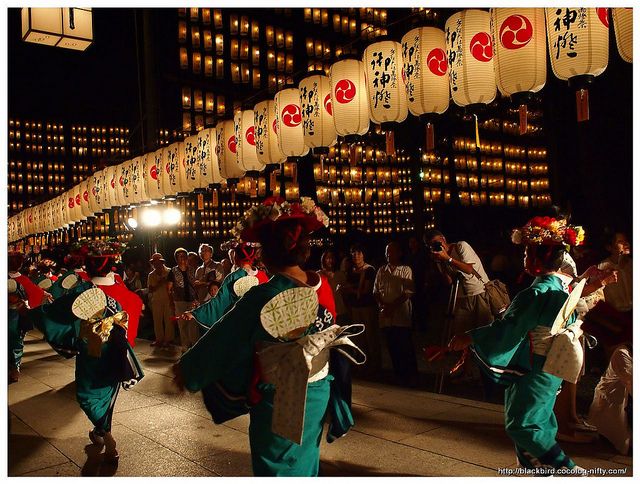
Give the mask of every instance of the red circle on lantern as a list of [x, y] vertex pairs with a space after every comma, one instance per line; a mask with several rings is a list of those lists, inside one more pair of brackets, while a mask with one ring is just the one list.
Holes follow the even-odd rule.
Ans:
[[278, 132], [277, 125], [277, 120], [274, 119], [273, 123], [272, 124], [272, 128], [275, 134], [279, 133]]
[[293, 104], [289, 104], [283, 108], [281, 115], [282, 121], [285, 126], [292, 127], [296, 127], [301, 123], [302, 119], [300, 106]]
[[114, 188], [115, 190], [115, 178], [112, 178], [110, 183], [113, 190]]
[[85, 190], [83, 194], [83, 197], [86, 202], [88, 202], [89, 198], [89, 194], [87, 190]]
[[28, 222], [31, 223], [32, 223], [33, 219], [33, 216], [30, 214], [28, 218]]
[[69, 197], [68, 203], [68, 207], [71, 209], [73, 209], [74, 205], [74, 199], [72, 196], [70, 199]]
[[596, 8], [597, 15], [600, 20], [605, 26], [605, 27], [609, 28], [609, 23], [608, 8]]
[[324, 106], [327, 112], [331, 115], [332, 115], [332, 110], [331, 95], [329, 94], [327, 94], [324, 100]]
[[472, 37], [469, 48], [473, 57], [479, 61], [484, 62], [489, 62], [493, 57], [491, 36], [485, 32], [479, 32]]
[[157, 166], [155, 164], [150, 167], [150, 176], [153, 178], [151, 179], [157, 180], [158, 178]]
[[356, 87], [354, 83], [348, 79], [343, 79], [337, 82], [334, 90], [335, 98], [339, 103], [345, 104], [351, 102], [354, 98], [356, 94]]
[[429, 53], [427, 57], [427, 65], [429, 69], [434, 75], [443, 76], [447, 73], [448, 65], [445, 51], [440, 48], [433, 48]]
[[95, 198], [96, 192], [96, 188], [94, 187], [96, 186], [92, 187], [92, 193]]
[[119, 182], [120, 186], [124, 186], [124, 183], [122, 175], [119, 179]]
[[245, 137], [246, 140], [250, 145], [255, 146], [255, 128], [254, 126], [251, 126], [246, 130]]
[[527, 17], [522, 15], [512, 15], [505, 19], [500, 28], [500, 43], [507, 49], [518, 49], [527, 45], [533, 36], [533, 28], [531, 23]]
[[76, 195], [75, 201], [76, 205], [78, 205], [79, 206], [81, 202], [81, 198], [79, 193], [78, 195]]
[[235, 135], [229, 138], [227, 144], [228, 148], [232, 153], [236, 154], [237, 144], [236, 138]]

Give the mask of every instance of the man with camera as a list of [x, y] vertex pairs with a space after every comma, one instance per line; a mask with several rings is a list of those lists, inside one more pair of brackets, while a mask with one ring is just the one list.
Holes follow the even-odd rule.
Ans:
[[[489, 281], [481, 261], [475, 251], [467, 242], [463, 241], [448, 243], [444, 235], [439, 230], [431, 229], [425, 233], [424, 240], [429, 249], [438, 269], [444, 280], [449, 285], [453, 285], [455, 278], [459, 278], [460, 284], [449, 334], [458, 334], [490, 323], [494, 320], [489, 304], [485, 295], [484, 281]], [[465, 364], [465, 377], [471, 377], [471, 367]]]

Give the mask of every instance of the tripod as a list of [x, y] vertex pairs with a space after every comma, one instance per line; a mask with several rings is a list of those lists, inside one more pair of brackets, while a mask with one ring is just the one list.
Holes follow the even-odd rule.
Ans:
[[[453, 325], [454, 315], [460, 283], [463, 275], [458, 271], [454, 277], [451, 287], [447, 309], [445, 316], [444, 325], [442, 333], [441, 347], [445, 347], [449, 342], [453, 335], [451, 334]], [[436, 377], [435, 382], [435, 391], [440, 394], [442, 392], [445, 375], [446, 370], [442, 370]]]

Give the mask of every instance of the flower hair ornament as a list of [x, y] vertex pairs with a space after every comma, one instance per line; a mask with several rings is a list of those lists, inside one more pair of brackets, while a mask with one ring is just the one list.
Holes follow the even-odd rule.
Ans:
[[311, 233], [323, 227], [329, 227], [329, 218], [315, 203], [310, 197], [301, 197], [300, 202], [290, 203], [279, 197], [270, 197], [261, 204], [251, 207], [236, 224], [231, 233], [234, 237], [239, 238], [246, 242], [254, 242], [258, 240], [258, 232], [261, 227], [286, 220], [295, 219], [299, 221], [307, 233]]
[[583, 244], [585, 239], [585, 230], [580, 226], [568, 225], [565, 219], [558, 220], [551, 217], [534, 217], [522, 228], [513, 229], [511, 239], [514, 244], [537, 245], [553, 245], [578, 246]]

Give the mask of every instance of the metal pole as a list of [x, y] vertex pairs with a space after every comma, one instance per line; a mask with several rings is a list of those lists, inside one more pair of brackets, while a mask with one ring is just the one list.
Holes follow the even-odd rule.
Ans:
[[[458, 272], [455, 276], [451, 287], [444, 327], [442, 333], [441, 347], [445, 347], [451, 339], [452, 326], [459, 287], [461, 274]], [[442, 393], [443, 386], [445, 375], [445, 370], [443, 370], [436, 376], [435, 389], [436, 393]]]

